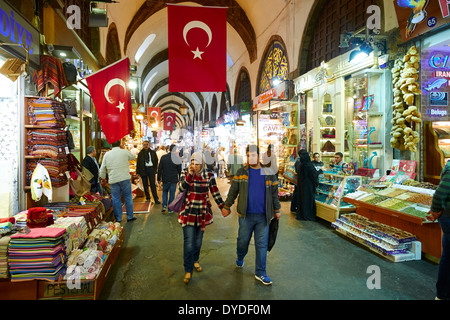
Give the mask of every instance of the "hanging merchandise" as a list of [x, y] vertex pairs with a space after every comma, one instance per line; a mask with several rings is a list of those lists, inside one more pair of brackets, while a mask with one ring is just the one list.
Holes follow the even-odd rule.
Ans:
[[38, 89], [38, 93], [44, 92], [46, 84], [50, 84], [54, 90], [54, 95], [57, 96], [64, 87], [69, 86], [65, 75], [63, 66], [61, 62], [58, 58], [46, 55], [42, 55], [40, 60], [41, 62], [41, 69], [38, 71], [34, 71], [33, 77], [33, 81], [37, 84]]
[[391, 132], [391, 146], [402, 151], [409, 150], [413, 152], [417, 152], [417, 145], [420, 141], [420, 137], [419, 133], [416, 129], [417, 124], [422, 123], [421, 114], [414, 104], [416, 95], [423, 94], [417, 81], [419, 77], [420, 56], [415, 46], [412, 46], [403, 59], [396, 59], [392, 73], [394, 88], [394, 93], [393, 118], [391, 122], [393, 126]]
[[43, 194], [47, 197], [49, 202], [52, 202], [52, 187], [50, 177], [48, 172], [45, 167], [38, 163], [35, 169], [31, 178], [31, 187], [32, 199], [39, 202]]

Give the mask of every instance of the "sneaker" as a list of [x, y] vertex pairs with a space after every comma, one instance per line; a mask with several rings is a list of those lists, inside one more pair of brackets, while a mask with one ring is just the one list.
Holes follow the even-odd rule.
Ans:
[[134, 221], [138, 218], [134, 217], [130, 219], [127, 219], [127, 223], [128, 222]]
[[166, 208], [164, 206], [161, 211], [163, 213], [167, 212], [166, 211]]
[[162, 203], [158, 200], [155, 200], [155, 204], [158, 205]]
[[270, 285], [272, 284], [272, 280], [268, 277], [264, 275], [260, 276], [255, 275], [255, 279], [259, 280], [260, 281], [265, 285]]
[[243, 260], [239, 261], [241, 260], [236, 260], [236, 267], [241, 268], [243, 268], [244, 264], [244, 261]]

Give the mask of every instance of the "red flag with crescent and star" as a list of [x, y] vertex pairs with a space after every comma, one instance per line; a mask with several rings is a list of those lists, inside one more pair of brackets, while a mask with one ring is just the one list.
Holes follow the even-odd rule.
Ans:
[[173, 127], [176, 121], [176, 114], [174, 113], [165, 112], [163, 115], [164, 119], [164, 130], [171, 131], [173, 131]]
[[131, 94], [127, 86], [130, 76], [129, 71], [130, 65], [128, 57], [118, 61], [91, 75], [85, 78], [103, 131], [107, 140], [110, 144], [119, 140], [131, 132], [133, 128]]
[[181, 5], [168, 5], [168, 33], [169, 67], [169, 92], [226, 92], [226, 50], [227, 8], [219, 7], [185, 6]]
[[161, 108], [157, 107], [148, 107], [147, 110], [148, 121], [149, 123], [150, 124], [151, 117], [152, 117], [156, 120], [156, 124], [150, 125], [151, 130], [160, 129], [161, 125]]

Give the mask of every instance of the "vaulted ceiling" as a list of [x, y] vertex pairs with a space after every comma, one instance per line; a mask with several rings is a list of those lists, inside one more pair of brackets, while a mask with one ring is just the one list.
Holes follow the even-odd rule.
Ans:
[[[191, 122], [214, 98], [221, 102], [221, 93], [173, 93], [168, 90], [169, 77], [168, 70], [167, 3], [197, 6], [216, 6], [228, 8], [227, 19], [227, 61], [229, 70], [237, 60], [246, 60], [250, 64], [255, 63], [261, 54], [258, 50], [257, 37], [266, 30], [270, 22], [275, 20], [277, 16], [289, 3], [284, 0], [195, 0], [188, 2], [177, 0], [158, 1], [154, 0], [128, 0], [104, 5], [107, 9], [110, 25], [105, 31], [104, 55], [108, 64], [127, 55], [130, 59], [131, 64], [137, 66], [136, 76], [140, 78], [141, 94], [138, 100], [146, 106], [162, 107], [162, 111], [178, 112], [178, 123]], [[179, 112], [179, 106], [183, 103], [189, 107], [188, 119], [184, 119]], [[236, 81], [228, 77], [227, 81]]]

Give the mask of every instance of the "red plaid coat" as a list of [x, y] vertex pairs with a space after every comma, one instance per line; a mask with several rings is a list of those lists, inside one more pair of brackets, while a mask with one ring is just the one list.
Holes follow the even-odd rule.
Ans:
[[178, 220], [182, 227], [187, 225], [194, 226], [201, 226], [203, 232], [205, 227], [213, 222], [213, 216], [211, 208], [211, 203], [209, 199], [209, 193], [210, 191], [219, 208], [222, 209], [224, 202], [219, 192], [213, 172], [205, 168], [200, 175], [191, 175], [188, 173], [188, 169], [184, 169], [181, 174], [180, 181], [178, 188], [181, 193], [188, 188], [188, 191], [181, 211], [178, 216]]

